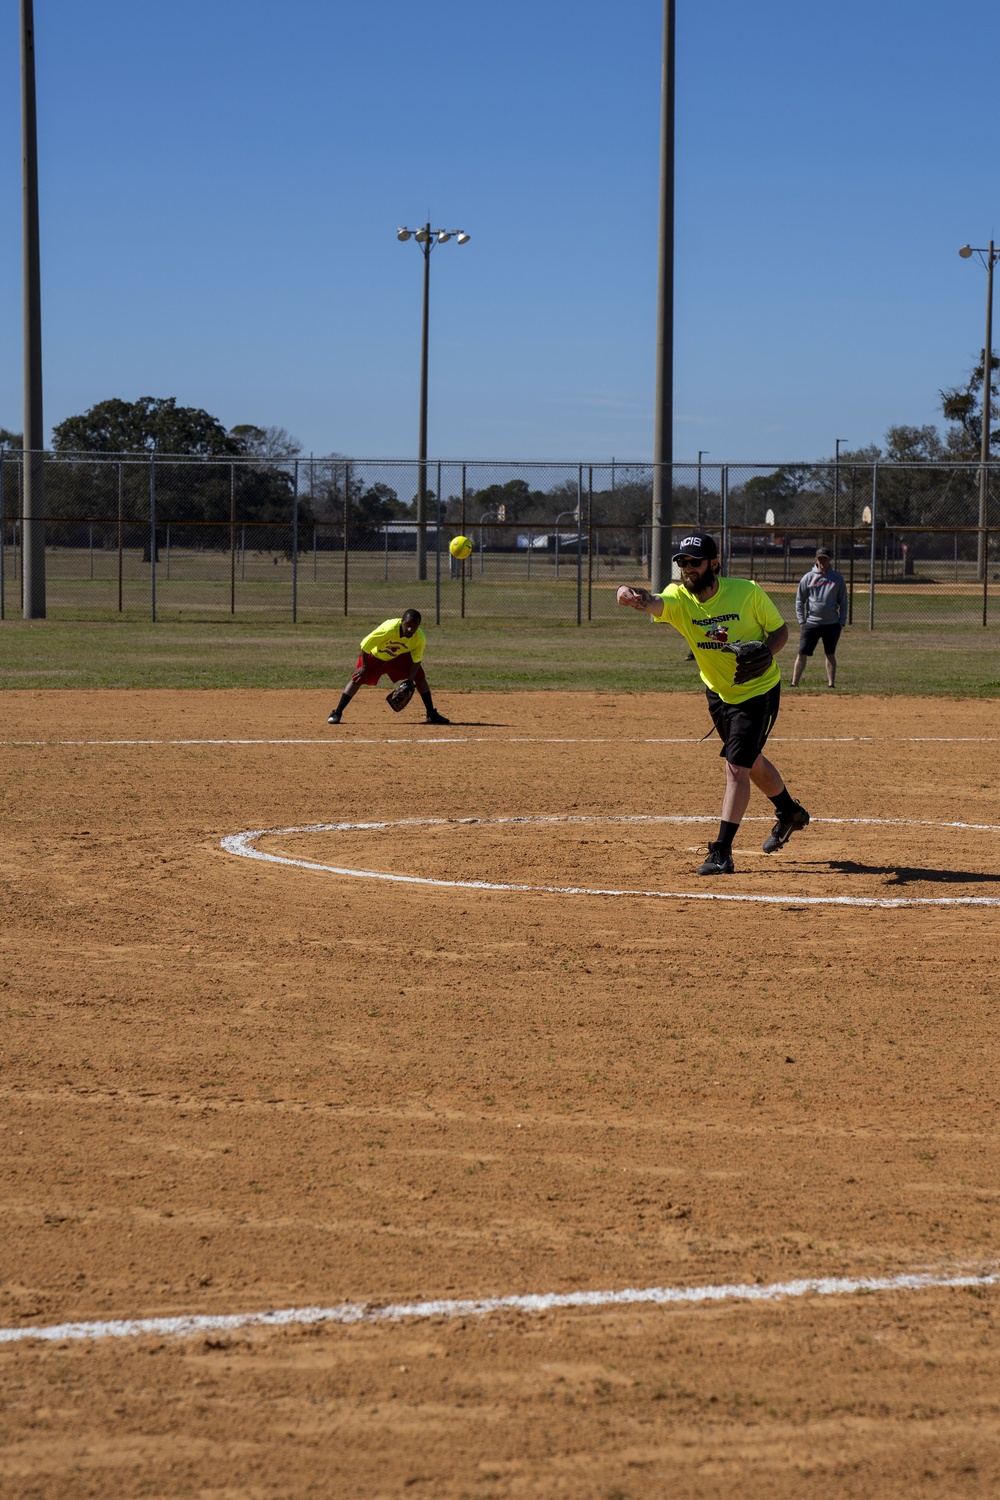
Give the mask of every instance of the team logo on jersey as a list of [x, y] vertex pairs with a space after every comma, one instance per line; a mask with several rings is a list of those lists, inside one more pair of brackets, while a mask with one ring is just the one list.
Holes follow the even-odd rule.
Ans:
[[704, 630], [706, 638], [703, 642], [698, 643], [698, 650], [713, 650], [722, 649], [729, 643], [729, 636], [728, 625], [732, 622], [738, 622], [740, 617], [738, 612], [701, 620], [694, 623]]

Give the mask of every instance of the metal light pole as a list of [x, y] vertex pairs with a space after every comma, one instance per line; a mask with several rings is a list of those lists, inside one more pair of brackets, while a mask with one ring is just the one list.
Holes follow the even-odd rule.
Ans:
[[46, 617], [44, 518], [41, 317], [38, 188], [33, 8], [32, 0], [20, 0], [22, 93], [23, 223], [24, 424], [22, 466], [23, 618], [28, 619]]
[[430, 257], [434, 245], [446, 243], [454, 236], [459, 245], [469, 242], [470, 235], [460, 230], [432, 229], [429, 222], [415, 231], [401, 226], [397, 231], [397, 240], [404, 241], [414, 238], [424, 257], [423, 280], [422, 328], [419, 432], [418, 451], [417, 534], [417, 578], [423, 581], [427, 576], [426, 551], [427, 493], [426, 473], [427, 453], [428, 364]]
[[977, 578], [984, 582], [987, 572], [988, 479], [989, 475], [992, 380], [992, 327], [993, 271], [1000, 254], [991, 238], [988, 248], [972, 247], [967, 244], [958, 251], [962, 259], [969, 259], [973, 254], [978, 255], [987, 272], [986, 323], [983, 357], [982, 425], [979, 488], [979, 533], [977, 541]]
[[847, 439], [837, 438], [835, 442], [835, 464], [833, 510], [834, 542], [834, 567], [839, 562], [839, 534], [837, 529], [839, 525], [839, 487], [840, 457], [839, 450], [841, 443], [847, 443]]
[[675, 0], [663, 0], [663, 59], [662, 63], [657, 335], [656, 344], [656, 391], [655, 396], [653, 494], [650, 563], [651, 588], [655, 593], [670, 579], [663, 576], [663, 533], [669, 538], [672, 526], [673, 390], [674, 256], [674, 132]]

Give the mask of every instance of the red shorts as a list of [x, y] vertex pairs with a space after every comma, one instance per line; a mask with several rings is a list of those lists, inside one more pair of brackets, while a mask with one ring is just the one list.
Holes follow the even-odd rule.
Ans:
[[[409, 678], [412, 659], [410, 654], [406, 653], [387, 661], [362, 652], [359, 656], [354, 676], [360, 675], [360, 685], [376, 686], [383, 675], [387, 675], [393, 683]], [[419, 676], [421, 670], [418, 664], [414, 673], [415, 677]]]

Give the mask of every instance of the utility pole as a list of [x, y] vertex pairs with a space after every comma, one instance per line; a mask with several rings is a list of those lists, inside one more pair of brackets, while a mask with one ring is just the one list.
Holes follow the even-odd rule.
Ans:
[[23, 476], [22, 480], [23, 618], [45, 618], [45, 515], [43, 477], [43, 439], [40, 268], [33, 0], [20, 0], [21, 33], [23, 194], [22, 199], [24, 364]]
[[657, 335], [656, 344], [656, 390], [655, 394], [653, 496], [650, 560], [651, 589], [656, 593], [668, 581], [663, 572], [663, 538], [665, 532], [669, 544], [672, 526], [674, 255], [674, 87], [675, 65], [675, 0], [663, 0], [663, 59], [662, 63]]
[[991, 238], [987, 250], [965, 244], [958, 253], [965, 260], [976, 254], [987, 271], [986, 320], [983, 361], [982, 425], [979, 482], [979, 531], [977, 545], [977, 578], [985, 583], [988, 571], [989, 469], [990, 453], [993, 355], [992, 344], [993, 271], [1000, 254]]

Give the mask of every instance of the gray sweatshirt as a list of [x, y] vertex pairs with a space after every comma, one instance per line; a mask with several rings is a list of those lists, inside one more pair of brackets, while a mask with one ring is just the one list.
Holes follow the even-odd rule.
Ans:
[[796, 596], [796, 616], [799, 624], [820, 625], [846, 624], [848, 605], [847, 589], [843, 576], [831, 567], [824, 573], [815, 567], [800, 579]]

